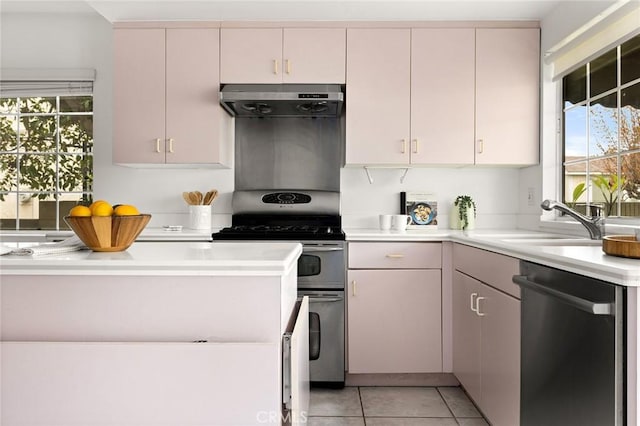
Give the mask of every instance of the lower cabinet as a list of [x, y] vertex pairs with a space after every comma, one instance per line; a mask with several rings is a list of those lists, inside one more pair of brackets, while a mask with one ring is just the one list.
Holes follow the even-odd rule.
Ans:
[[[516, 259], [464, 246], [462, 253], [454, 251], [453, 296], [453, 373], [493, 426], [514, 426], [519, 424], [520, 410], [520, 300], [513, 295], [497, 289], [473, 276], [475, 269], [469, 260], [475, 257], [482, 269], [497, 275], [511, 276], [518, 263]], [[457, 262], [459, 255], [464, 255], [463, 261]], [[492, 268], [498, 263], [502, 263], [501, 268]], [[485, 278], [483, 271], [478, 271], [478, 274]]]
[[428, 243], [351, 243], [349, 247], [348, 294], [347, 298], [348, 346], [348, 372], [354, 374], [442, 372], [441, 244]]

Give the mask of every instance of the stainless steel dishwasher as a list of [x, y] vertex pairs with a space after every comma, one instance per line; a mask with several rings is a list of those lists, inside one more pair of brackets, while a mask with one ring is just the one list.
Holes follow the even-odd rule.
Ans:
[[521, 426], [609, 426], [621, 426], [625, 424], [626, 389], [624, 356], [625, 352], [625, 288], [587, 277], [528, 262], [520, 261], [520, 274], [512, 278], [521, 288]]

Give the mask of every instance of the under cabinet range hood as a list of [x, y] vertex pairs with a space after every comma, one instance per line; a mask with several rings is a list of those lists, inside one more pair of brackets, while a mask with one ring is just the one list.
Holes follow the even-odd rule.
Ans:
[[277, 117], [337, 117], [341, 115], [344, 98], [344, 94], [340, 85], [308, 84], [227, 84], [222, 87], [220, 93], [220, 102], [223, 107], [230, 115], [238, 117], [256, 117], [260, 118]]

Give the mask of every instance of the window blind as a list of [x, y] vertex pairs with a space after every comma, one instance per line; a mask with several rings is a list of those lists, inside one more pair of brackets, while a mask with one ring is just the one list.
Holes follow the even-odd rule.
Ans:
[[0, 97], [39, 97], [54, 96], [77, 95], [89, 95], [93, 93], [93, 83], [95, 79], [95, 70], [81, 69], [77, 70], [57, 69], [53, 70], [35, 69], [3, 69], [0, 73]]
[[640, 3], [623, 1], [616, 4], [559, 43], [547, 52], [545, 62], [553, 66], [553, 79], [557, 80], [594, 58], [640, 33]]

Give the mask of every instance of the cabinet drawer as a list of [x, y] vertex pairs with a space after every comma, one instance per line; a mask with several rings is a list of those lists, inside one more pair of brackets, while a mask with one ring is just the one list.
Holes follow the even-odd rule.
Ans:
[[495, 288], [520, 299], [520, 290], [518, 286], [512, 282], [513, 275], [519, 274], [519, 263], [518, 259], [484, 250], [455, 243], [453, 251], [453, 257], [454, 269], [473, 277]]
[[441, 243], [349, 243], [349, 255], [348, 268], [354, 268], [379, 269], [434, 269], [441, 268]]

